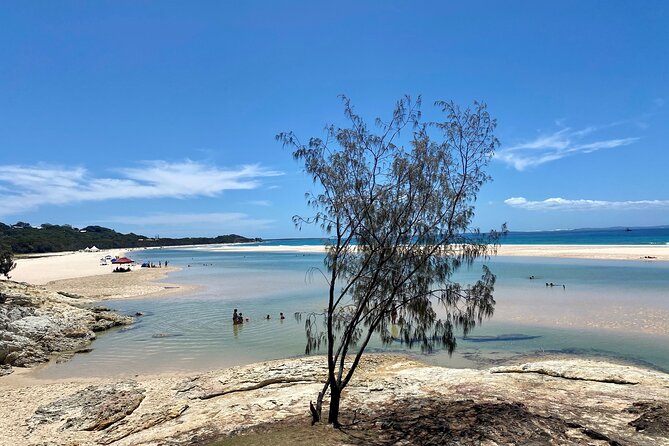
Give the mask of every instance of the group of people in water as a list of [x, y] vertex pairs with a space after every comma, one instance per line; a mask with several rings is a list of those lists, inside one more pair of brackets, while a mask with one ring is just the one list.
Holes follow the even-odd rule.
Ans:
[[[547, 287], [560, 287], [560, 286], [564, 289], [566, 289], [566, 285], [562, 284], [556, 284], [552, 282], [546, 282], [545, 285]], [[537, 277], [533, 275], [532, 275], [528, 277], [530, 278], [528, 279], [533, 280], [537, 278]]]
[[[232, 315], [233, 325], [237, 325], [242, 324], [245, 322], [249, 322], [251, 320], [247, 317], [244, 317], [242, 313], [237, 311], [239, 310], [238, 309], [234, 309], [233, 316]], [[279, 319], [284, 321], [285, 317], [283, 313], [284, 312], [280, 312]], [[270, 313], [269, 315], [268, 313], [264, 319], [269, 320], [271, 319]]]

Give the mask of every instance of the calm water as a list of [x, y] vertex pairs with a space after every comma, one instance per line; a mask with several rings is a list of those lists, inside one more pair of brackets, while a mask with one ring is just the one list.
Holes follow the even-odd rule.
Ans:
[[[62, 377], [207, 369], [301, 355], [305, 344], [303, 323], [296, 321], [293, 314], [298, 311], [320, 311], [325, 304], [325, 283], [318, 273], [308, 274], [310, 268], [322, 266], [322, 254], [209, 252], [165, 249], [133, 253], [136, 260], [170, 260], [172, 265], [184, 267], [181, 271], [171, 274], [167, 282], [204, 285], [189, 295], [104, 302], [108, 306], [127, 314], [144, 313], [134, 325], [100, 334], [91, 353], [77, 355], [70, 362], [49, 366], [38, 373], [45, 377]], [[617, 357], [646, 363], [669, 371], [669, 337], [637, 334], [631, 322], [648, 325], [669, 323], [669, 262], [633, 262], [499, 257], [489, 263], [498, 278], [495, 297], [498, 303], [495, 317], [477, 329], [473, 335], [498, 335], [517, 333], [536, 337], [523, 340], [485, 342], [459, 341], [458, 353], [452, 358], [440, 351], [422, 358], [430, 362], [458, 367], [473, 365], [467, 358], [476, 355], [495, 358], [515, 354], [550, 350]], [[242, 326], [232, 326], [231, 315], [235, 307], [252, 320]], [[456, 279], [470, 281], [480, 275], [480, 264], [469, 270], [462, 271]], [[402, 344], [383, 347], [378, 342], [371, 347], [376, 350], [404, 351]], [[593, 321], [625, 329], [629, 332], [611, 331], [604, 327], [591, 325]], [[546, 281], [566, 286], [545, 287]], [[287, 316], [283, 321], [277, 317], [281, 311]]]
[[[622, 244], [627, 245], [636, 244], [665, 245], [669, 244], [669, 227], [633, 227], [631, 228], [585, 229], [567, 230], [523, 232], [510, 232], [500, 242], [504, 244], [567, 244], [590, 245]], [[323, 245], [323, 239], [313, 238], [311, 239], [277, 239], [254, 244], [271, 246], [282, 245], [296, 246], [305, 245]]]

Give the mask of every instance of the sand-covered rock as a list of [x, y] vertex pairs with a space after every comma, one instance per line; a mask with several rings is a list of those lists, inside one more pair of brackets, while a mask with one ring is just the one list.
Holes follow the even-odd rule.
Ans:
[[[543, 361], [486, 370], [456, 369], [427, 366], [401, 356], [371, 355], [365, 358], [345, 394], [342, 404], [342, 422], [351, 423], [345, 444], [447, 444], [470, 445], [520, 444], [591, 445], [669, 445], [669, 375], [636, 367], [587, 360]], [[191, 375], [166, 375], [119, 380], [102, 379], [97, 382], [30, 383], [20, 386], [0, 386], [7, 404], [0, 408], [0, 444], [51, 445], [69, 444], [88, 445], [191, 445], [206, 444], [221, 436], [238, 434], [276, 422], [310, 425], [309, 403], [321, 389], [326, 368], [323, 356], [275, 361]]]
[[114, 326], [130, 324], [134, 320], [130, 317], [123, 316], [103, 308], [91, 307], [89, 301], [71, 297], [39, 287], [10, 281], [0, 281], [0, 347], [0, 364], [7, 366], [28, 367], [48, 361], [52, 354], [59, 353], [72, 352], [86, 348], [91, 341], [95, 339], [95, 332], [105, 330]]

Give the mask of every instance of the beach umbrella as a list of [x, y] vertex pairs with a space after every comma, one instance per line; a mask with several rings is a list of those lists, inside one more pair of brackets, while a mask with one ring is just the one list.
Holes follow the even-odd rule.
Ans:
[[134, 261], [126, 257], [120, 257], [122, 258], [117, 258], [112, 260], [111, 263], [116, 264], [129, 264], [134, 263]]

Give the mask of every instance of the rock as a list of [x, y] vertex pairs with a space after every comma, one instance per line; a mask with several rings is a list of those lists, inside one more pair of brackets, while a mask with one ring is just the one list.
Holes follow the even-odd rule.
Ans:
[[129, 415], [138, 407], [144, 398], [144, 389], [140, 387], [134, 382], [119, 383], [95, 386], [89, 386], [73, 394], [50, 403], [39, 407], [31, 418], [27, 421], [32, 430], [43, 424], [62, 423], [60, 430], [73, 430], [94, 431], [103, 430]]
[[147, 429], [178, 417], [190, 406], [186, 403], [180, 402], [171, 406], [164, 406], [160, 408], [155, 412], [142, 414], [138, 421], [129, 424], [125, 419], [109, 429], [107, 434], [99, 442], [105, 445], [115, 442], [130, 435]]
[[669, 406], [664, 404], [650, 401], [636, 402], [625, 411], [640, 416], [628, 424], [633, 427], [638, 431], [653, 435], [661, 435], [665, 437], [669, 437]]
[[[491, 373], [533, 373], [558, 378], [620, 384], [635, 385], [640, 383], [644, 379], [651, 378], [667, 379], [667, 384], [669, 384], [669, 380], [665, 374], [657, 373], [646, 371], [642, 373], [635, 367], [591, 361], [577, 360], [554, 360], [518, 365], [497, 367], [489, 369]], [[580, 367], [573, 367], [573, 364], [578, 364]], [[585, 363], [588, 367], [584, 366]]]
[[304, 358], [301, 367], [297, 370], [289, 365], [276, 362], [263, 363], [252, 368], [247, 366], [233, 367], [225, 371], [220, 376], [200, 376], [183, 381], [175, 389], [177, 393], [182, 394], [191, 399], [205, 400], [232, 393], [249, 391], [263, 388], [269, 386], [293, 385], [297, 383], [320, 383], [326, 376], [321, 358]]
[[[8, 364], [14, 366], [29, 367], [48, 361], [51, 354], [84, 350], [96, 336], [94, 332], [104, 330], [115, 326], [133, 323], [132, 317], [119, 315], [105, 308], [83, 308], [79, 302], [75, 305], [70, 297], [35, 286], [9, 281], [0, 281], [0, 293], [7, 297], [0, 305], [0, 364]], [[68, 355], [60, 355], [62, 361]]]
[[97, 312], [95, 316], [96, 321], [91, 328], [94, 331], [103, 331], [116, 326], [122, 325], [126, 325], [131, 324], [133, 320], [131, 317], [119, 315], [111, 311], [106, 310]]
[[[542, 444], [616, 446], [668, 445], [669, 375], [636, 367], [586, 360], [539, 361], [489, 370], [453, 369], [425, 365], [397, 355], [369, 355], [364, 357], [343, 396], [340, 419], [345, 425], [348, 444], [451, 444], [455, 445]], [[142, 376], [129, 382], [105, 378], [93, 385], [89, 382], [30, 383], [5, 387], [0, 412], [0, 444], [48, 445], [64, 444], [88, 446], [103, 444], [136, 445], [171, 445], [210, 444], [217, 439], [256, 430], [277, 428], [276, 422], [301, 430], [310, 428], [309, 404], [323, 388], [327, 361], [322, 356], [272, 361], [203, 373]], [[328, 437], [323, 443], [336, 444]], [[328, 395], [322, 410], [327, 411]]]
[[179, 337], [183, 336], [183, 334], [177, 333], [157, 333], [152, 335], [152, 338], [164, 338], [175, 337]]
[[2, 364], [1, 366], [0, 364], [0, 377], [3, 376], [9, 375], [9, 374], [13, 373], [13, 369], [10, 365], [6, 364]]

